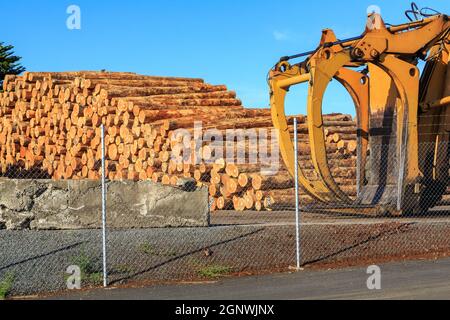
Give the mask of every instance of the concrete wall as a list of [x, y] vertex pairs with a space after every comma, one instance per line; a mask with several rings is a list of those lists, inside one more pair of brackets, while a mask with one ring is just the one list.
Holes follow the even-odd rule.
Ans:
[[[0, 178], [0, 228], [20, 230], [25, 229], [45, 230], [52, 229], [78, 229], [99, 228], [101, 224], [101, 183], [97, 181], [81, 181], [71, 180], [63, 181], [41, 180], [15, 180]], [[116, 181], [108, 183], [107, 202], [107, 223], [110, 228], [141, 228], [164, 227], [196, 227], [209, 225], [208, 192], [206, 188], [198, 188], [190, 181], [185, 181], [178, 187], [165, 186], [151, 182]]]

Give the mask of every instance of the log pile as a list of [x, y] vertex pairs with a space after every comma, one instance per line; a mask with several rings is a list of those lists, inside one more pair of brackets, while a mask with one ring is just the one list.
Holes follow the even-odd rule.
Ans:
[[[55, 73], [50, 72], [26, 73], [21, 76], [6, 76], [0, 96], [0, 170], [3, 175], [14, 178], [91, 179], [99, 179], [101, 172], [101, 124], [105, 129], [106, 169], [109, 180], [149, 180], [169, 185], [178, 185], [183, 178], [195, 179], [197, 185], [209, 187], [211, 210], [233, 209], [238, 210], [277, 210], [294, 204], [293, 181], [280, 159], [280, 170], [274, 175], [265, 175], [260, 164], [240, 164], [217, 157], [214, 145], [195, 138], [194, 122], [202, 121], [201, 137], [208, 129], [216, 128], [224, 137], [226, 129], [255, 129], [257, 133], [273, 128], [269, 109], [245, 109], [234, 93], [221, 85], [210, 85], [199, 79], [142, 76], [133, 73], [87, 72]], [[356, 139], [356, 125], [351, 116], [334, 114], [325, 116], [327, 146], [332, 172], [338, 182], [349, 195], [355, 195]], [[309, 155], [306, 118], [300, 115], [298, 131], [300, 159], [306, 175], [312, 179], [316, 179]], [[271, 146], [271, 136], [259, 141]], [[177, 129], [183, 129], [185, 135], [177, 134]], [[309, 198], [302, 196], [302, 200], [311, 202]], [[257, 151], [250, 146], [248, 152]]]
[[[220, 161], [213, 169], [209, 188], [213, 206], [218, 210], [233, 209], [238, 211], [249, 210], [281, 210], [293, 208], [295, 201], [294, 182], [281, 159], [279, 169], [274, 172], [263, 166], [233, 164]], [[356, 150], [352, 147], [356, 141], [356, 133], [347, 133], [349, 128], [354, 127], [356, 132], [356, 124], [349, 115], [325, 115], [325, 120], [327, 140], [327, 151], [332, 174], [337, 182], [349, 196], [356, 196]], [[317, 179], [310, 156], [309, 142], [307, 132], [306, 120], [305, 116], [299, 116], [298, 139], [299, 160], [304, 174], [312, 181]], [[301, 193], [301, 199], [303, 203], [312, 203], [313, 199]], [[288, 123], [294, 122], [290, 118]], [[330, 140], [332, 135], [334, 140]]]

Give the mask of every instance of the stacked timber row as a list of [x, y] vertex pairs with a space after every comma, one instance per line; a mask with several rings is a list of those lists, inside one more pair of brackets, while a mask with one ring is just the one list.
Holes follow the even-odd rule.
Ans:
[[[292, 180], [280, 160], [281, 170], [270, 176], [263, 174], [259, 164], [241, 165], [217, 157], [211, 144], [195, 138], [194, 122], [202, 122], [201, 134], [215, 127], [225, 137], [226, 129], [243, 129], [270, 130], [272, 126], [270, 111], [266, 109], [245, 109], [234, 93], [225, 87], [207, 84], [201, 79], [144, 76], [130, 73], [90, 72], [71, 72], [57, 73], [43, 72], [39, 73], [26, 73], [22, 76], [6, 76], [0, 96], [0, 168], [3, 175], [14, 178], [99, 179], [101, 170], [101, 123], [105, 128], [107, 174], [109, 179], [151, 180], [165, 184], [177, 185], [180, 179], [188, 178], [195, 179], [198, 185], [204, 185], [209, 188], [212, 209], [261, 210], [271, 210], [286, 206], [292, 206], [294, 193]], [[332, 170], [337, 180], [350, 195], [354, 194], [355, 175], [356, 125], [349, 115], [325, 115], [328, 151]], [[299, 118], [299, 145], [300, 157], [306, 175], [315, 178], [310, 159], [305, 116]], [[189, 139], [175, 133], [182, 128], [191, 135]], [[271, 145], [271, 137], [267, 137], [266, 144]]]
[[[280, 165], [270, 168], [266, 165], [242, 164], [229, 163], [220, 160], [212, 167], [209, 188], [213, 207], [218, 210], [233, 209], [240, 211], [247, 210], [276, 210], [293, 209], [295, 202], [294, 181], [280, 157]], [[349, 196], [356, 196], [356, 124], [349, 115], [325, 115], [324, 120], [326, 128], [325, 132], [327, 136], [327, 152], [332, 173], [336, 181]], [[310, 156], [310, 149], [307, 131], [306, 117], [299, 115], [298, 136], [298, 142], [299, 160], [304, 174], [312, 181], [317, 179]], [[311, 204], [314, 200], [302, 193], [300, 198], [304, 204]], [[250, 123], [247, 128], [253, 128]], [[291, 118], [288, 123], [293, 123]]]

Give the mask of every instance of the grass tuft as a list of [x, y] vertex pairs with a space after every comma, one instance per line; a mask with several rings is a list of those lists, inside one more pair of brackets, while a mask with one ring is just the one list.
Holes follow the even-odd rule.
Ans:
[[203, 277], [210, 278], [217, 278], [223, 276], [232, 272], [232, 268], [224, 266], [217, 265], [213, 265], [213, 266], [204, 267], [198, 271], [198, 274]]
[[12, 288], [14, 281], [15, 277], [13, 273], [10, 273], [6, 274], [5, 278], [0, 281], [0, 300], [5, 300]]
[[177, 255], [177, 252], [173, 251], [170, 251], [164, 252], [160, 250], [158, 250], [148, 242], [143, 242], [139, 247], [139, 251], [140, 251], [148, 255], [158, 256], [163, 257], [173, 257]]
[[79, 267], [81, 272], [81, 278], [91, 284], [95, 286], [102, 284], [103, 280], [103, 273], [97, 263], [83, 251], [76, 256], [72, 258], [72, 264]]

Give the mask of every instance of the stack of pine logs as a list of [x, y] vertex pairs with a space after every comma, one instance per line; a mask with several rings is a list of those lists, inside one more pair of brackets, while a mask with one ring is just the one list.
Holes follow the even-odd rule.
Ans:
[[[193, 132], [194, 122], [201, 121], [203, 130], [215, 128], [223, 132], [227, 129], [272, 129], [271, 112], [267, 109], [245, 109], [234, 93], [225, 87], [207, 84], [201, 79], [144, 76], [131, 73], [92, 72], [26, 73], [21, 76], [6, 76], [0, 96], [0, 168], [3, 175], [14, 178], [91, 179], [99, 179], [101, 172], [101, 123], [105, 127], [106, 161], [108, 179], [150, 180], [169, 185], [176, 185], [185, 178], [195, 179], [199, 186], [206, 185], [209, 189], [212, 210], [234, 209], [239, 210], [275, 210], [293, 206], [293, 181], [280, 160], [280, 172], [269, 176], [262, 174], [260, 165], [241, 165], [219, 159], [212, 163], [208, 161], [214, 157], [214, 150], [210, 145], [175, 135], [177, 129], [185, 128], [189, 132]], [[356, 125], [350, 116], [336, 114], [325, 116], [327, 143], [331, 167], [337, 181], [352, 196], [355, 192], [356, 142]], [[300, 160], [308, 177], [315, 178], [310, 159], [305, 117], [299, 117], [299, 142]], [[185, 149], [193, 150], [188, 155], [182, 153]]]
[[[242, 165], [220, 161], [215, 164], [211, 172], [211, 178], [209, 188], [213, 207], [218, 210], [231, 209], [240, 211], [249, 210], [281, 210], [292, 209], [295, 204], [294, 182], [281, 158], [279, 169], [272, 173], [266, 166]], [[324, 115], [324, 121], [326, 128], [325, 132], [327, 137], [327, 151], [332, 173], [336, 181], [349, 196], [356, 196], [356, 124], [349, 115]], [[299, 160], [304, 174], [312, 181], [318, 179], [311, 160], [307, 125], [305, 116], [298, 116], [298, 142]], [[313, 199], [302, 193], [301, 197], [302, 203], [312, 204]], [[258, 125], [248, 124], [248, 129]], [[292, 124], [292, 117], [287, 121]]]

